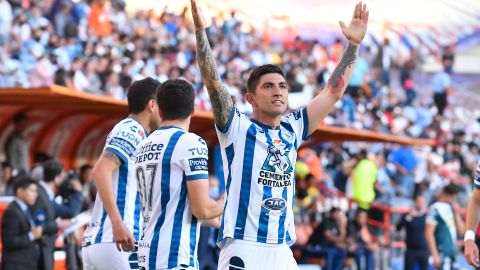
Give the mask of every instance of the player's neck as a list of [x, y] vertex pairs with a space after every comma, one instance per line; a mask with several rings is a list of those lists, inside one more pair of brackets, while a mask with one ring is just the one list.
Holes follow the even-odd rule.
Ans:
[[135, 114], [130, 114], [129, 117], [135, 120], [142, 125], [143, 128], [147, 130], [149, 134], [153, 132], [152, 128], [150, 127], [149, 118], [149, 117], [142, 112], [143, 113]]
[[281, 115], [274, 117], [272, 117], [272, 116], [258, 111], [254, 111], [253, 114], [252, 119], [253, 119], [258, 122], [268, 126], [272, 128], [273, 129], [277, 129], [275, 128], [279, 127], [281, 120]]
[[187, 120], [162, 120], [160, 127], [169, 127], [171, 126], [180, 128], [185, 131], [188, 131], [190, 122], [188, 118]]

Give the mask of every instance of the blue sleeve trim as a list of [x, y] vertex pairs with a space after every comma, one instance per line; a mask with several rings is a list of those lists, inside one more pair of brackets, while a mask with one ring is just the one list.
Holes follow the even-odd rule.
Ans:
[[114, 148], [107, 146], [105, 149], [105, 151], [108, 151], [114, 154], [121, 159], [123, 163], [128, 163], [128, 158], [118, 150]]
[[303, 129], [302, 140], [306, 141], [307, 140], [311, 137], [308, 134], [309, 124], [308, 126], [309, 121], [307, 111], [307, 107], [305, 107], [302, 109], [303, 119]]
[[196, 175], [192, 175], [186, 176], [186, 180], [188, 181], [193, 180], [208, 180], [209, 178], [208, 174], [194, 174]]
[[231, 110], [229, 118], [225, 127], [223, 130], [219, 130], [223, 133], [227, 133], [229, 129], [235, 113], [236, 113], [236, 108], [234, 105]]

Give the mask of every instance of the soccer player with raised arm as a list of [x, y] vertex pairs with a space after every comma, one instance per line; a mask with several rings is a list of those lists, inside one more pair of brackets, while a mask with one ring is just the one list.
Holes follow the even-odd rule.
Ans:
[[117, 124], [108, 135], [104, 149], [101, 155], [92, 171], [92, 176], [95, 181], [98, 192], [92, 212], [92, 218], [84, 234], [82, 254], [85, 270], [119, 269], [138, 269], [136, 254], [133, 252], [140, 233], [140, 203], [133, 165], [134, 161], [133, 157], [138, 146], [148, 135], [160, 125], [160, 119], [157, 103], [155, 99], [157, 89], [160, 83], [152, 78], [147, 78], [135, 82], [128, 88], [128, 104], [129, 116]]
[[274, 65], [265, 65], [255, 68], [248, 79], [246, 99], [253, 106], [253, 116], [251, 120], [235, 108], [226, 87], [222, 84], [208, 40], [202, 15], [195, 0], [191, 0], [197, 44], [197, 58], [203, 81], [206, 85], [212, 105], [215, 124], [223, 156], [227, 198], [218, 239], [221, 250], [218, 269], [285, 269], [292, 270], [298, 267], [288, 246], [294, 243], [296, 239], [292, 206], [294, 195], [294, 170], [298, 148], [316, 129], [335, 104], [343, 95], [351, 75], [361, 42], [366, 34], [369, 13], [366, 6], [360, 3], [356, 5], [351, 22], [348, 26], [340, 22], [341, 29], [348, 42], [342, 58], [330, 77], [325, 89], [304, 108], [284, 116], [288, 102], [288, 88], [283, 70]]
[[162, 121], [160, 128], [155, 131], [143, 142], [139, 146], [135, 161], [135, 170], [141, 201], [142, 211], [144, 218], [144, 225], [141, 238], [139, 242], [139, 265], [141, 269], [176, 269], [180, 270], [198, 269], [197, 254], [197, 248], [199, 236], [200, 221], [212, 219], [218, 217], [222, 214], [224, 205], [224, 197], [216, 201], [209, 198], [208, 155], [207, 143], [200, 137], [193, 133], [188, 132], [191, 118], [194, 108], [195, 93], [192, 84], [184, 80], [167, 80], [158, 89], [157, 100]]
[[474, 177], [474, 189], [472, 193], [467, 207], [466, 220], [466, 231], [464, 237], [464, 242], [465, 246], [464, 253], [466, 259], [468, 263], [476, 267], [477, 269], [480, 268], [479, 251], [478, 247], [476, 244], [476, 233], [478, 230], [480, 219], [480, 163], [475, 170]]

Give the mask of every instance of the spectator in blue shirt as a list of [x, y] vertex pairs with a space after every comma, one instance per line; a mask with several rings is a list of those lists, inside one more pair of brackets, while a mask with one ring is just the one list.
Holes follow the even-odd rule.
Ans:
[[433, 98], [438, 111], [439, 115], [443, 115], [443, 113], [448, 103], [447, 100], [447, 94], [451, 89], [451, 79], [450, 74], [451, 70], [449, 68], [449, 60], [442, 60], [443, 70], [439, 72], [434, 76], [433, 81], [433, 94], [434, 94]]
[[390, 162], [394, 164], [395, 168], [394, 178], [397, 184], [397, 190], [401, 196], [408, 198], [412, 198], [413, 196], [415, 185], [414, 180], [414, 176], [415, 170], [417, 166], [417, 160], [416, 156], [414, 152], [410, 147], [406, 146], [399, 146], [392, 154]]

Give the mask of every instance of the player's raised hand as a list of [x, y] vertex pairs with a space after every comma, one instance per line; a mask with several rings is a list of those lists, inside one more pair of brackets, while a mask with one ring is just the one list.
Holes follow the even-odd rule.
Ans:
[[197, 4], [196, 0], [191, 0], [191, 7], [192, 15], [196, 30], [204, 30], [205, 28], [205, 23], [203, 15], [200, 9]]
[[135, 248], [135, 240], [131, 233], [130, 232], [126, 227], [123, 222], [119, 221], [120, 222], [112, 222], [112, 231], [115, 242], [118, 250], [121, 251], [133, 251]]
[[479, 266], [480, 268], [479, 257], [479, 251], [474, 241], [470, 240], [466, 240], [465, 243], [465, 247], [464, 254], [466, 259], [469, 264], [474, 266], [478, 268]]
[[339, 23], [342, 29], [344, 36], [351, 42], [357, 44], [361, 43], [366, 33], [368, 21], [369, 13], [367, 9], [367, 5], [360, 2], [355, 7], [353, 14], [352, 19], [349, 25], [347, 27], [343, 21], [340, 21]]

